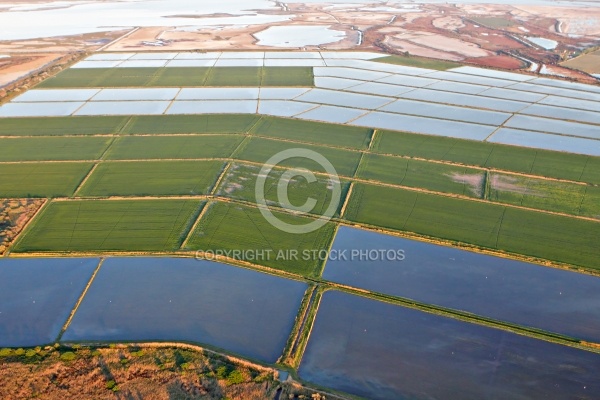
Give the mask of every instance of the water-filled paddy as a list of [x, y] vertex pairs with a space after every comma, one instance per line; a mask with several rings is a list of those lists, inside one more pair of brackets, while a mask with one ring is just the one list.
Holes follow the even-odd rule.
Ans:
[[310, 382], [372, 399], [504, 399], [561, 399], [572, 398], [591, 399], [600, 397], [600, 382], [597, 378], [597, 372], [600, 368], [600, 355], [507, 332], [426, 313], [340, 292], [326, 292], [323, 298], [299, 372], [301, 378]]
[[282, 352], [290, 332], [307, 285], [302, 283], [227, 265], [191, 259], [157, 258], [109, 258], [102, 266], [63, 337], [64, 341], [177, 341], [191, 342], [213, 346], [248, 357], [268, 362], [275, 362]]
[[0, 259], [0, 347], [22, 347], [35, 346], [53, 343], [57, 337], [98, 264], [99, 260], [92, 258], [73, 258], [69, 259]]
[[[413, 299], [422, 302], [465, 311], [500, 320], [538, 328], [595, 342], [600, 341], [600, 278], [541, 266], [393, 236], [341, 226], [332, 246], [332, 255], [347, 250], [348, 260], [328, 260], [323, 275], [324, 279], [377, 292]], [[372, 260], [352, 257], [352, 250], [404, 250], [404, 260], [386, 255], [368, 257]]]

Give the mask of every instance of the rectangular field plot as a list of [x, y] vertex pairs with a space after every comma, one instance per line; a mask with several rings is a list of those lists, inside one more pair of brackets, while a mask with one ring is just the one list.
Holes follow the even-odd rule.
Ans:
[[107, 159], [118, 160], [166, 159], [188, 159], [211, 158], [225, 158], [229, 157], [242, 141], [244, 136], [238, 135], [207, 135], [199, 136], [186, 135], [182, 136], [127, 136], [117, 139], [107, 154]]
[[488, 140], [490, 142], [516, 146], [535, 148], [541, 148], [553, 151], [560, 151], [600, 157], [600, 140], [582, 138], [580, 137], [570, 137], [524, 130], [507, 128], [501, 128], [494, 133]]
[[398, 189], [357, 184], [354, 189], [344, 218], [395, 230], [414, 232], [420, 234], [519, 254], [591, 268], [599, 268], [597, 261], [600, 256], [600, 248], [596, 245], [600, 240], [600, 222], [590, 221], [526, 210], [512, 208], [495, 204], [484, 203]]
[[344, 391], [360, 397], [379, 400], [419, 398], [436, 399], [454, 398], [467, 399], [519, 399], [534, 398], [559, 399], [572, 397], [593, 398], [600, 395], [600, 386], [595, 373], [600, 367], [600, 355], [590, 352], [465, 322], [344, 293], [331, 291], [324, 294], [299, 371], [300, 378], [318, 385]]
[[183, 241], [186, 233], [203, 204], [197, 200], [178, 200], [93, 200], [65, 201], [53, 202], [39, 215], [22, 238], [13, 249], [14, 252], [76, 252], [128, 251], [168, 251], [178, 249]]
[[[303, 177], [297, 177], [287, 180], [282, 176], [288, 169], [272, 169], [264, 181], [264, 191], [265, 199], [270, 206], [279, 206], [278, 184], [285, 183], [288, 197], [291, 204], [299, 207], [314, 198], [317, 202], [310, 212], [318, 216], [325, 215], [339, 216], [343, 201], [346, 197], [349, 187], [349, 182], [345, 181], [340, 182], [339, 190], [341, 191], [341, 196], [334, 196], [334, 182], [326, 176], [318, 175], [315, 182], [309, 183]], [[216, 195], [242, 200], [257, 204], [256, 194], [257, 178], [261, 170], [261, 166], [234, 163], [229, 169], [221, 182]], [[333, 206], [332, 212], [327, 212], [329, 205], [337, 199], [341, 200]]]
[[0, 280], [2, 287], [0, 294], [0, 347], [33, 347], [53, 344], [86, 286], [99, 262], [96, 258], [74, 258], [66, 259], [0, 259]]
[[511, 146], [485, 142], [480, 142], [450, 138], [411, 134], [402, 132], [384, 131], [379, 131], [373, 143], [373, 151], [379, 153], [416, 157], [434, 160], [447, 161], [470, 165], [501, 169], [509, 171], [529, 173], [549, 177], [579, 181], [598, 184], [600, 180], [600, 157], [592, 157], [583, 155]]
[[85, 184], [78, 192], [77, 196], [135, 196], [158, 195], [192, 195], [207, 194], [216, 182], [224, 166], [222, 161], [150, 161], [146, 162], [106, 162], [99, 165], [88, 179]]
[[20, 163], [18, 164], [0, 164], [0, 192], [2, 197], [46, 197], [71, 196], [80, 183], [92, 167], [92, 163]]
[[300, 141], [319, 144], [340, 146], [359, 149], [366, 149], [373, 133], [372, 129], [357, 127], [344, 126], [315, 122], [290, 119], [263, 117], [252, 129], [251, 133], [260, 136], [266, 136]]
[[110, 142], [110, 138], [100, 137], [35, 137], [30, 138], [8, 138], [0, 139], [0, 161], [38, 161], [61, 160], [94, 160], [98, 158], [108, 146]]
[[162, 68], [71, 68], [61, 72], [57, 75], [42, 82], [35, 88], [75, 88], [98, 87], [133, 87], [148, 86], [151, 81], [159, 74]]
[[263, 362], [274, 363], [282, 353], [291, 330], [307, 284], [228, 265], [191, 259], [157, 258], [111, 258], [104, 262], [95, 278], [62, 339], [68, 342], [84, 341], [89, 342], [107, 341], [128, 342], [151, 341], [188, 342], [205, 345]]
[[205, 133], [245, 133], [259, 120], [260, 116], [255, 115], [235, 114], [230, 114], [226, 115], [173, 115], [151, 116], [138, 116], [132, 117], [124, 132], [131, 134], [189, 134], [194, 133], [198, 134]]
[[[236, 251], [245, 253], [230, 257], [237, 259], [286, 271], [307, 276], [316, 276], [322, 263], [319, 257], [312, 256], [312, 250], [317, 252], [327, 249], [333, 237], [335, 227], [333, 223], [328, 223], [313, 232], [301, 234], [284, 232], [264, 217], [258, 209], [231, 203], [212, 203], [192, 235], [185, 249], [196, 251], [200, 250], [214, 252]], [[314, 220], [310, 218], [291, 215], [274, 211], [273, 216], [279, 221], [289, 225], [305, 225]], [[297, 257], [287, 253], [291, 250], [296, 251]], [[310, 252], [305, 259], [305, 252]]]
[[571, 183], [495, 173], [491, 173], [489, 183], [489, 200], [544, 210], [553, 211], [596, 218], [600, 217], [600, 188], [595, 186], [581, 185]]
[[303, 86], [310, 87], [314, 86], [314, 82], [313, 69], [309, 67], [268, 67], [263, 69], [263, 73], [261, 82], [261, 86], [287, 87], [292, 86]]
[[264, 86], [313, 86], [313, 75], [311, 67], [239, 67], [232, 66], [218, 67], [162, 67], [167, 61], [159, 61], [160, 65], [143, 67], [137, 64], [153, 62], [154, 61], [127, 61], [129, 68], [73, 68], [65, 70], [57, 75], [42, 82], [37, 88], [81, 88], [104, 87], [190, 87], [213, 86], [217, 87], [226, 86], [249, 86], [253, 87]]
[[54, 135], [93, 135], [112, 134], [117, 132], [127, 123], [128, 117], [118, 116], [104, 116], [102, 117], [52, 117], [30, 118], [0, 118], [0, 136], [31, 136]]
[[332, 247], [332, 254], [346, 254], [385, 251], [382, 257], [361, 258], [348, 256], [344, 259], [329, 259], [325, 267], [323, 278], [330, 281], [354, 287], [463, 311], [490, 318], [593, 342], [600, 340], [600, 309], [589, 305], [600, 303], [600, 278], [578, 273], [468, 251], [349, 227], [340, 226]]
[[[259, 138], [251, 138], [248, 142], [242, 145], [244, 147], [234, 153], [234, 158], [241, 160], [263, 163], [267, 162], [270, 158], [282, 151], [300, 148], [314, 151], [325, 157], [334, 167], [338, 174], [349, 177], [353, 176], [360, 160], [361, 154], [353, 151], [317, 146], [278, 141]], [[289, 158], [279, 164], [281, 166], [305, 168], [317, 172], [324, 172], [325, 168], [316, 162], [300, 155], [300, 156]]]
[[464, 195], [478, 198], [483, 196], [484, 171], [471, 168], [446, 165], [430, 162], [372, 154], [365, 154], [357, 173], [357, 177], [387, 183], [427, 189], [435, 191]]

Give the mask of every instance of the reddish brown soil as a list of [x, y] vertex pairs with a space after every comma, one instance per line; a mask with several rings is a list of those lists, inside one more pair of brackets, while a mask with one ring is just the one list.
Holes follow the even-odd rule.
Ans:
[[466, 59], [465, 61], [471, 63], [483, 66], [494, 67], [504, 69], [513, 70], [522, 68], [525, 66], [523, 62], [515, 58], [509, 56], [499, 55], [494, 56], [473, 58]]

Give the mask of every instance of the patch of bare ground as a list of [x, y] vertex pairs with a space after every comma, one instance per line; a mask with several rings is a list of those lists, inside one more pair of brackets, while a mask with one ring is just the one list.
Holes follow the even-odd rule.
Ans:
[[326, 399], [323, 394], [290, 382], [281, 383], [277, 378], [277, 371], [196, 348], [144, 346], [112, 346], [105, 348], [91, 348], [83, 347], [66, 348], [0, 349], [0, 399], [13, 400], [30, 398], [67, 400], [74, 399], [134, 399], [157, 400], [184, 399], [274, 399], [279, 391], [282, 399]]
[[41, 199], [0, 199], [0, 255], [3, 255], [7, 249], [35, 214], [45, 201]]
[[492, 174], [490, 181], [490, 187], [495, 190], [516, 193], [520, 194], [537, 195], [542, 195], [539, 193], [534, 191], [519, 183], [519, 179], [515, 177]]
[[449, 177], [455, 182], [464, 184], [468, 185], [471, 192], [478, 197], [482, 197], [484, 188], [483, 189], [484, 181], [484, 174], [463, 174], [454, 172], [456, 173], [446, 175]]

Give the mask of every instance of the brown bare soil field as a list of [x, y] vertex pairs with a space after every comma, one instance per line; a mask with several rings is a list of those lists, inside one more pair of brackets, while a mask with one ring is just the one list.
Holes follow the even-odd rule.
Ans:
[[507, 56], [501, 55], [496, 55], [492, 56], [475, 58], [470, 58], [463, 61], [483, 66], [493, 67], [505, 69], [510, 70], [514, 70], [522, 68], [525, 66], [523, 62], [515, 58]]
[[42, 199], [0, 199], [0, 255], [3, 255], [6, 250], [35, 214], [44, 202]]

